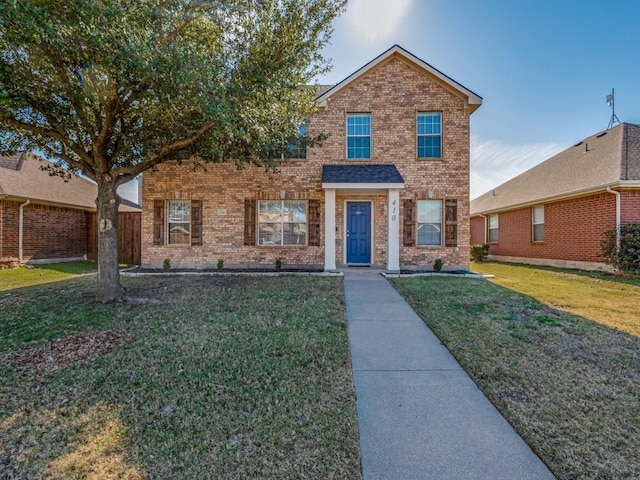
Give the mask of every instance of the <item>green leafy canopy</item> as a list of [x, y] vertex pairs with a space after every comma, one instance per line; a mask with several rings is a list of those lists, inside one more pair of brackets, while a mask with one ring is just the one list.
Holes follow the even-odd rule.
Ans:
[[274, 148], [286, 146], [313, 109], [314, 88], [305, 88], [329, 67], [320, 52], [331, 34], [331, 21], [343, 10], [346, 0], [63, 0], [8, 0], [0, 3], [0, 136], [2, 153], [36, 149], [55, 161], [59, 160], [99, 182], [107, 178], [115, 187], [163, 161], [196, 157], [206, 161], [261, 162]]

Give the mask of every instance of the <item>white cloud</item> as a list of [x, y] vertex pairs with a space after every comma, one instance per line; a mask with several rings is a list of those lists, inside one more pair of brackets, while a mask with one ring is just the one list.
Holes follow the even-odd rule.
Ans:
[[411, 6], [412, 0], [349, 0], [345, 19], [351, 30], [359, 39], [372, 43], [382, 43], [387, 41], [396, 31], [401, 21], [407, 14]]
[[471, 142], [471, 199], [475, 198], [549, 158], [566, 148], [561, 145], [554, 143], [546, 143], [510, 145], [497, 140], [488, 140], [484, 141], [472, 135]]

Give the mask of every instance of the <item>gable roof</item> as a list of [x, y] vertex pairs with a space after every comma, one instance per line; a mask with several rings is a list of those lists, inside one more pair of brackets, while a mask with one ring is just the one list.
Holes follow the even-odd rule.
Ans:
[[[81, 177], [73, 176], [67, 181], [58, 176], [52, 176], [41, 168], [53, 164], [34, 155], [26, 153], [21, 153], [7, 157], [0, 156], [0, 198], [7, 197], [19, 201], [29, 199], [34, 202], [95, 211], [96, 207], [97, 187], [95, 183]], [[131, 202], [122, 200], [119, 211], [140, 211], [139, 207]]]
[[482, 103], [482, 97], [481, 97], [422, 60], [412, 54], [398, 45], [394, 45], [386, 51], [331, 88], [320, 94], [317, 99], [320, 103], [324, 102], [354, 81], [391, 57], [395, 55], [399, 56], [410, 62], [423, 71], [436, 79], [442, 84], [456, 92], [457, 94], [465, 99], [472, 114]]
[[615, 127], [589, 137], [475, 199], [471, 203], [471, 215], [481, 214], [520, 207], [555, 199], [574, 196], [625, 184], [640, 186], [640, 126], [624, 123]]

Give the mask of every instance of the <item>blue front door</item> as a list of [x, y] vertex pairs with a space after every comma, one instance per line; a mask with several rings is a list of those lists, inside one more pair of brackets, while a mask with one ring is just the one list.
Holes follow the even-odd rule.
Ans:
[[371, 264], [371, 204], [367, 202], [348, 202], [347, 205], [347, 263], [362, 264]]

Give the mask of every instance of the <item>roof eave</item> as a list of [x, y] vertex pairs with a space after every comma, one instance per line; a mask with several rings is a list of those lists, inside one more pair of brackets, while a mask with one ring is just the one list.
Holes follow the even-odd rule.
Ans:
[[640, 188], [640, 181], [617, 181], [597, 186], [545, 197], [533, 200], [496, 208], [470, 212], [470, 216], [477, 216], [498, 213], [546, 203], [586, 196], [598, 193], [602, 193], [607, 191], [607, 187], [612, 188]]

